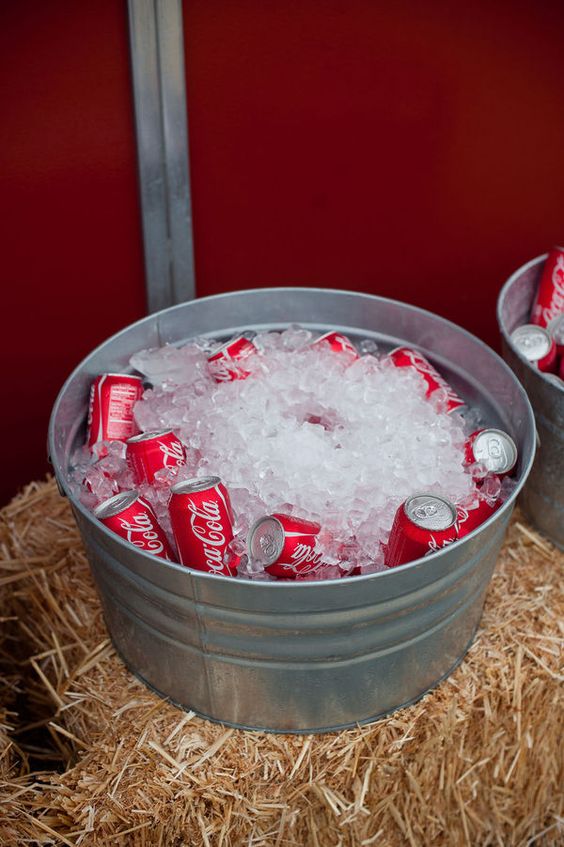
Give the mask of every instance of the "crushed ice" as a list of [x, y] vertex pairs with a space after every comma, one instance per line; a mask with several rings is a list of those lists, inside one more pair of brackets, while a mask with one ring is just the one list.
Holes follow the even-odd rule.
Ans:
[[[134, 409], [141, 431], [173, 429], [186, 445], [188, 460], [173, 481], [196, 476], [218, 475], [229, 490], [236, 517], [235, 536], [228, 554], [243, 556], [240, 575], [262, 578], [266, 576], [244, 557], [246, 532], [257, 518], [275, 512], [291, 513], [322, 524], [319, 540], [326, 560], [336, 565], [309, 578], [335, 577], [359, 567], [362, 573], [384, 569], [382, 547], [387, 540], [397, 507], [416, 491], [435, 492], [466, 508], [477, 503], [478, 494], [471, 475], [464, 468], [464, 441], [479, 421], [474, 413], [468, 425], [459, 413], [446, 414], [441, 396], [425, 397], [425, 380], [413, 369], [396, 367], [370, 339], [360, 344], [360, 359], [334, 352], [327, 344], [311, 347], [312, 333], [296, 325], [283, 332], [262, 332], [252, 340], [261, 354], [244, 360], [249, 378], [219, 383], [210, 375], [207, 358], [220, 343], [198, 338], [181, 348], [171, 346], [138, 352], [130, 363], [152, 383]], [[107, 444], [109, 453], [94, 463], [87, 449], [76, 454], [75, 481], [82, 482], [81, 499], [91, 507], [120, 490], [134, 487], [121, 442]], [[152, 504], [159, 520], [172, 541], [167, 505], [172, 475], [163, 469], [152, 486], [141, 486], [140, 491]]]

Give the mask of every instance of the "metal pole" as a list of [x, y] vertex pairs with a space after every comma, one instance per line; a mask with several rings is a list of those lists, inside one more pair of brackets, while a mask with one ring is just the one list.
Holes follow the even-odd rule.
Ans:
[[128, 0], [130, 42], [137, 143], [148, 308], [150, 313], [195, 297], [195, 280], [192, 227], [182, 13], [181, 0]]

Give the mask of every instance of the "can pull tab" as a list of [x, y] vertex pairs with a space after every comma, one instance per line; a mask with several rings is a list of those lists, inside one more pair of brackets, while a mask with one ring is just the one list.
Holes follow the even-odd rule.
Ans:
[[[66, 493], [63, 488], [55, 471], [54, 475], [58, 490], [61, 497], [67, 497]], [[52, 459], [48, 447], [47, 449], [47, 459], [50, 465], [53, 467]]]

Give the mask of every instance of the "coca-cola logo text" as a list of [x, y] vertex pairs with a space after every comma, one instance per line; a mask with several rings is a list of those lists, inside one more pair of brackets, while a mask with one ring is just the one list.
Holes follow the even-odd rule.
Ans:
[[447, 400], [458, 403], [460, 403], [460, 399], [448, 383], [428, 361], [414, 351], [405, 348], [401, 353], [408, 359], [410, 363], [425, 379], [430, 389], [429, 394], [441, 387], [445, 393]]
[[159, 442], [159, 448], [163, 456], [163, 468], [175, 467], [174, 466], [178, 467], [185, 464], [185, 457], [183, 445], [180, 441], [177, 440], [167, 444], [163, 442]]
[[551, 275], [551, 280], [553, 288], [549, 306], [542, 308], [541, 313], [546, 325], [564, 311], [564, 256], [560, 255], [557, 259]]
[[468, 510], [462, 507], [457, 507], [457, 525], [459, 526], [467, 521], [469, 517], [469, 513]]
[[214, 360], [209, 362], [211, 372], [216, 382], [224, 382], [233, 381], [237, 379], [242, 379], [248, 376], [248, 372], [238, 367], [236, 363], [232, 360], [224, 357], [220, 359]]
[[357, 353], [356, 349], [353, 345], [346, 337], [338, 334], [335, 334], [333, 338], [333, 344], [339, 348], [342, 352], [354, 354], [356, 357]]
[[431, 534], [428, 544], [428, 551], [424, 555], [426, 556], [443, 548], [452, 543], [457, 539], [454, 538], [446, 539], [439, 541]]
[[323, 565], [322, 555], [320, 552], [316, 552], [315, 547], [309, 544], [298, 543], [292, 552], [290, 557], [292, 561], [286, 565], [286, 569], [295, 573], [301, 573], [301, 574], [313, 572]]
[[212, 500], [202, 501], [199, 505], [189, 499], [188, 508], [191, 514], [190, 522], [193, 534], [202, 544], [207, 566], [213, 571], [220, 571], [224, 570], [223, 555], [226, 545], [226, 538], [224, 528], [221, 519], [219, 504]]
[[217, 382], [222, 382], [233, 381], [239, 379], [244, 379], [251, 374], [242, 368], [238, 363], [255, 353], [256, 349], [252, 343], [240, 339], [232, 343], [227, 349], [219, 351], [208, 359], [208, 364], [212, 375]]
[[127, 540], [134, 545], [142, 549], [146, 549], [155, 554], [158, 554], [164, 550], [164, 546], [158, 532], [155, 529], [151, 516], [147, 513], [139, 513], [131, 517], [131, 520], [123, 519], [120, 520], [121, 527], [126, 533]]

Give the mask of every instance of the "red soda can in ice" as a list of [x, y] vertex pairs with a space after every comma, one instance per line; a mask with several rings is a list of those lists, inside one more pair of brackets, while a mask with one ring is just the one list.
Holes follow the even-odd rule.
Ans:
[[133, 490], [119, 494], [101, 503], [94, 511], [94, 515], [106, 526], [118, 535], [140, 549], [159, 557], [169, 560], [174, 560], [174, 556], [163, 530], [159, 525], [154, 512], [149, 503], [142, 499], [137, 491]]
[[331, 331], [322, 335], [314, 341], [312, 342], [310, 346], [317, 346], [323, 344], [328, 345], [334, 352], [341, 353], [345, 353], [357, 359], [359, 358], [358, 352], [353, 344], [347, 336], [335, 331]]
[[548, 327], [548, 331], [556, 345], [557, 356], [561, 359], [564, 357], [564, 312], [551, 321]]
[[147, 483], [152, 483], [157, 472], [164, 469], [176, 469], [186, 463], [186, 455], [184, 447], [180, 439], [175, 436], [171, 430], [164, 430], [155, 432], [147, 432], [134, 436], [127, 440], [126, 457], [135, 477], [136, 484]]
[[549, 253], [545, 263], [531, 313], [531, 323], [546, 328], [552, 320], [564, 312], [564, 247], [554, 247]]
[[143, 392], [142, 377], [134, 375], [109, 373], [97, 376], [91, 385], [88, 415], [88, 437], [87, 444], [91, 448], [97, 443], [103, 441], [125, 441], [139, 431], [134, 419], [133, 409], [136, 402], [141, 398]]
[[501, 478], [510, 474], [514, 469], [518, 456], [517, 448], [512, 438], [506, 432], [496, 429], [488, 428], [478, 430], [471, 434], [465, 445], [465, 458], [466, 464], [471, 465], [478, 463], [482, 464], [487, 469], [488, 473], [492, 473]]
[[456, 506], [457, 518], [458, 538], [463, 538], [475, 529], [491, 516], [503, 503], [500, 498], [494, 500], [490, 499], [481, 499], [478, 505], [471, 509], [467, 509], [461, 506]]
[[317, 570], [325, 564], [322, 559], [322, 555], [316, 548], [316, 538], [321, 528], [319, 524], [296, 517], [278, 513], [258, 519], [250, 529], [247, 543], [250, 560], [261, 562], [268, 573], [278, 578], [294, 578], [299, 574], [310, 573]]
[[176, 542], [181, 563], [194, 569], [232, 576], [236, 572], [235, 568], [224, 563], [224, 555], [227, 547], [233, 538], [233, 518], [229, 494], [219, 477], [203, 477], [184, 481], [172, 486], [169, 508], [173, 534]]
[[465, 405], [465, 401], [461, 399], [447, 382], [431, 364], [422, 353], [407, 347], [397, 347], [389, 353], [389, 357], [397, 367], [410, 367], [417, 371], [424, 379], [427, 385], [426, 396], [430, 397], [437, 391], [441, 390], [445, 397], [447, 414]]
[[244, 334], [229, 341], [207, 358], [211, 374], [218, 383], [244, 379], [251, 373], [242, 367], [241, 363], [250, 356], [256, 354], [257, 349], [250, 339]]
[[531, 365], [543, 372], [552, 372], [556, 371], [557, 361], [556, 344], [546, 329], [532, 324], [526, 324], [515, 329], [511, 335], [511, 340], [516, 349], [529, 361]]
[[427, 555], [440, 549], [456, 540], [458, 536], [456, 507], [447, 499], [434, 494], [422, 493], [408, 498], [397, 510], [385, 551], [385, 565], [389, 567], [398, 566]]

